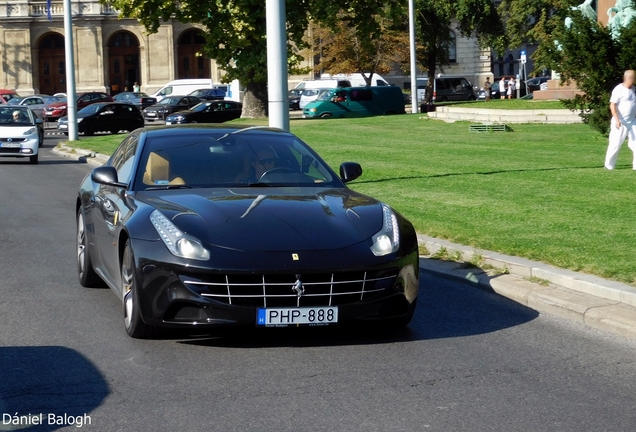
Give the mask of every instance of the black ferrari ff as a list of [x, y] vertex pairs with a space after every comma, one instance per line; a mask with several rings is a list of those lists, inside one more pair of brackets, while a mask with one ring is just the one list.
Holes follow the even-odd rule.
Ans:
[[78, 276], [83, 287], [106, 283], [122, 301], [126, 333], [133, 337], [150, 337], [159, 326], [196, 329], [218, 326], [292, 327], [380, 322], [405, 326], [413, 316], [419, 285], [417, 236], [411, 223], [388, 205], [349, 189], [345, 184], [363, 174], [358, 163], [344, 162], [338, 177], [314, 151], [293, 134], [272, 128], [201, 125], [138, 129], [125, 138], [106, 164], [93, 170], [81, 183], [76, 203]]

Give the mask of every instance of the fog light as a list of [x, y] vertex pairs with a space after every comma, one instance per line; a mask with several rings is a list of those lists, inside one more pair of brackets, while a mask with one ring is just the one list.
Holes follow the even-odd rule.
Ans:
[[29, 154], [33, 153], [33, 150], [32, 149], [24, 148], [20, 150], [20, 152], [25, 154]]

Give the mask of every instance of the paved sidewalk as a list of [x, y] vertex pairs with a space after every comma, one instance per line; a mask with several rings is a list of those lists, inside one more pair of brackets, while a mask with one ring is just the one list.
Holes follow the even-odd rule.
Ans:
[[[540, 312], [556, 315], [579, 322], [592, 327], [624, 336], [636, 340], [636, 288], [618, 282], [606, 280], [596, 276], [561, 269], [547, 264], [488, 251], [484, 251], [423, 235], [418, 233], [419, 244], [426, 247], [430, 255], [420, 260], [420, 267], [423, 271], [458, 280], [489, 290]], [[448, 259], [435, 259], [430, 256], [446, 257]], [[477, 267], [468, 262], [476, 263]]]

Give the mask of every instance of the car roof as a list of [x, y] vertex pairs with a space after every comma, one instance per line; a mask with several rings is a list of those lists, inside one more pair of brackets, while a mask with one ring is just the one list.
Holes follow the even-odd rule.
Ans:
[[231, 126], [223, 124], [185, 124], [187, 125], [158, 126], [146, 127], [138, 129], [133, 133], [145, 134], [148, 137], [160, 136], [165, 137], [165, 136], [196, 135], [204, 135], [210, 132], [231, 134], [236, 133], [243, 133], [250, 132], [262, 134], [275, 134], [292, 135], [291, 133], [275, 128], [264, 126], [235, 125]]

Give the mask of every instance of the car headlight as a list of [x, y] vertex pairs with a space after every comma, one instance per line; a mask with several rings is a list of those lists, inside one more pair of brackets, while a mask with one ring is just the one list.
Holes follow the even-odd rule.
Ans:
[[28, 136], [28, 135], [32, 135], [37, 133], [37, 128], [33, 127], [34, 128], [29, 128], [28, 130], [23, 133], [23, 135]]
[[67, 106], [60, 106], [53, 108], [53, 110], [66, 110], [67, 108]]
[[382, 203], [383, 221], [383, 225], [381, 230], [372, 237], [372, 243], [371, 250], [375, 256], [383, 256], [395, 252], [399, 249], [399, 229], [396, 214], [386, 205]]
[[318, 110], [315, 108], [310, 108], [309, 111], [311, 112], [315, 112]]
[[77, 123], [79, 123], [85, 118], [77, 118], [76, 121], [77, 119]]
[[168, 249], [173, 255], [184, 258], [204, 261], [210, 259], [210, 253], [201, 243], [198, 239], [183, 232], [177, 227], [164, 215], [159, 210], [154, 210], [150, 215], [150, 220]]

